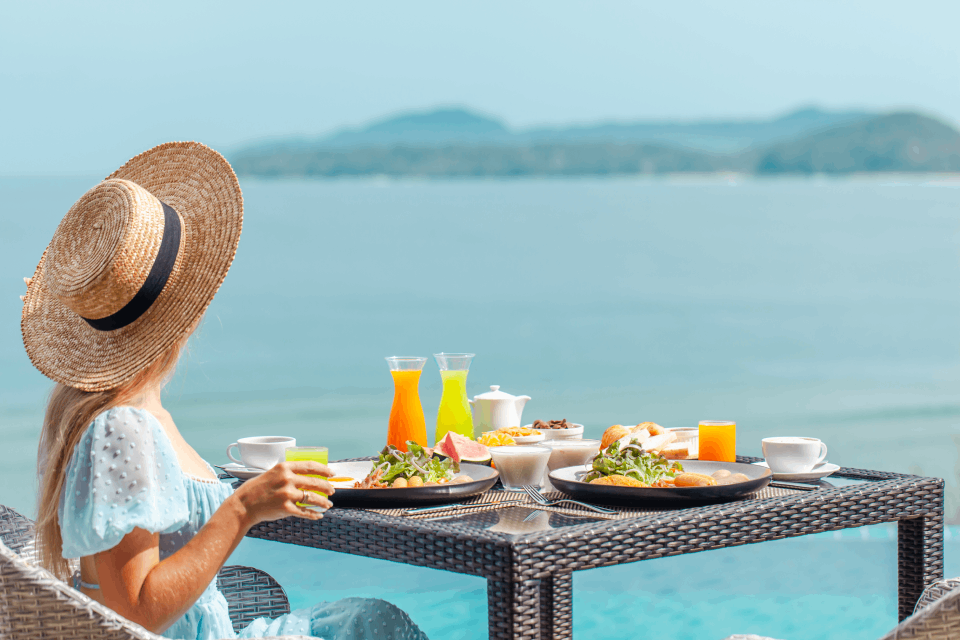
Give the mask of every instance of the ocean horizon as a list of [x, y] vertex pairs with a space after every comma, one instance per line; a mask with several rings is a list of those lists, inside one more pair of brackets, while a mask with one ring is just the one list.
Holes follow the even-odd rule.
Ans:
[[[498, 384], [508, 393], [531, 395], [522, 419], [563, 419], [586, 424], [585, 437], [598, 437], [609, 424], [654, 421], [668, 427], [695, 426], [700, 419], [732, 419], [738, 423], [738, 454], [759, 455], [762, 436], [801, 435], [822, 438], [837, 465], [944, 477], [947, 521], [960, 526], [960, 339], [960, 191], [947, 176], [863, 176], [847, 179], [722, 176], [627, 179], [339, 180], [241, 179], [245, 202], [244, 230], [234, 264], [163, 399], [183, 434], [210, 463], [223, 464], [227, 444], [249, 435], [291, 435], [301, 444], [327, 445], [332, 459], [372, 455], [383, 446], [393, 389], [384, 356], [463, 351], [477, 353], [466, 384], [470, 397]], [[649, 635], [720, 639], [731, 633], [756, 633], [784, 639], [877, 638], [896, 624], [896, 527], [879, 526], [663, 559], [574, 574], [574, 627], [577, 637]], [[21, 276], [30, 276], [63, 213], [99, 178], [0, 178], [0, 197], [15, 214], [0, 218], [0, 312], [0, 432], [8, 457], [0, 472], [0, 503], [34, 516], [36, 444], [50, 382], [31, 367], [19, 337]], [[230, 560], [267, 569], [284, 585], [295, 607], [352, 595], [383, 597], [403, 607], [432, 638], [486, 638], [485, 582], [478, 578], [248, 539]], [[419, 388], [430, 433], [441, 393], [436, 365], [430, 357]], [[960, 529], [950, 526], [945, 544], [947, 576], [960, 575]]]

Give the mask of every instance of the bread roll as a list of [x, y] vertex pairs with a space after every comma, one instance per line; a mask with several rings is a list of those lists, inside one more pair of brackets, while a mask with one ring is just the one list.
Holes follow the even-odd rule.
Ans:
[[720, 479], [718, 479], [718, 484], [724, 485], [737, 484], [743, 482], [749, 481], [749, 477], [744, 474], [740, 473], [736, 473]]
[[634, 442], [635, 442], [641, 446], [645, 447], [647, 441], [650, 437], [648, 432], [644, 429], [636, 427], [632, 427], [627, 435], [623, 436], [619, 440], [621, 450], [626, 446]]
[[604, 432], [601, 442], [601, 450], [605, 449], [614, 442], [625, 436], [630, 434], [630, 428], [620, 425], [613, 425]]
[[693, 487], [714, 486], [718, 484], [717, 480], [710, 476], [702, 474], [686, 472], [679, 475], [675, 478], [675, 487]]
[[645, 422], [636, 426], [638, 427], [647, 430], [651, 436], [663, 435], [666, 431], [663, 427], [653, 422]]

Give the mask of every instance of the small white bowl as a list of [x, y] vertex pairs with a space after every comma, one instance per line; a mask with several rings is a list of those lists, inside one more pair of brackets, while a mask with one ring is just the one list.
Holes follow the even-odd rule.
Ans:
[[542, 443], [551, 449], [551, 454], [548, 464], [548, 470], [552, 471], [556, 469], [580, 465], [586, 466], [598, 455], [601, 442], [600, 440], [568, 439], [556, 439]]
[[500, 477], [501, 482], [506, 490], [521, 491], [524, 485], [541, 485], [551, 452], [549, 447], [541, 447], [492, 446], [488, 448]]
[[582, 424], [568, 423], [574, 425], [570, 428], [566, 429], [549, 429], [535, 428], [530, 424], [525, 426], [525, 428], [535, 429], [543, 434], [543, 439], [547, 440], [568, 439], [581, 439], [585, 428]]
[[585, 469], [592, 467], [592, 460], [597, 456], [601, 442], [600, 440], [575, 439], [556, 439], [544, 441], [540, 446], [551, 449], [551, 453], [543, 479], [544, 490], [551, 491], [556, 490], [549, 478], [550, 471], [573, 466], [580, 466]]
[[514, 440], [517, 445], [528, 445], [537, 443], [543, 441], [546, 437], [543, 431], [540, 431], [539, 435], [519, 436], [510, 436]]

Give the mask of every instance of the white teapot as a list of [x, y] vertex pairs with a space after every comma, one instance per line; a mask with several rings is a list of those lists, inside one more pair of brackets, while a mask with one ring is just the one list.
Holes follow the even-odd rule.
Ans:
[[489, 392], [477, 395], [469, 402], [471, 406], [475, 433], [503, 428], [517, 427], [521, 426], [521, 416], [525, 403], [530, 400], [530, 396], [516, 396], [500, 391], [498, 385], [492, 385]]

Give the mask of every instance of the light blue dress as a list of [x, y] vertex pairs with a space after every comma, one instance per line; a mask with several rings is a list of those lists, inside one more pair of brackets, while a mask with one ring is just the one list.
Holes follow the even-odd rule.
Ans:
[[[64, 558], [88, 556], [115, 547], [135, 526], [159, 534], [159, 549], [161, 561], [178, 551], [196, 534], [233, 490], [230, 486], [214, 480], [198, 478], [182, 472], [171, 443], [159, 422], [148, 411], [122, 406], [102, 413], [93, 421], [75, 449], [68, 466], [59, 509]], [[402, 610], [380, 599], [349, 598], [332, 603], [323, 603], [273, 619], [259, 618], [240, 631], [241, 639], [280, 635], [311, 635], [329, 640], [358, 640], [380, 638], [387, 640], [427, 640], [425, 636]], [[238, 637], [232, 627], [226, 601], [213, 581], [189, 610], [162, 635], [185, 640], [208, 640]]]

